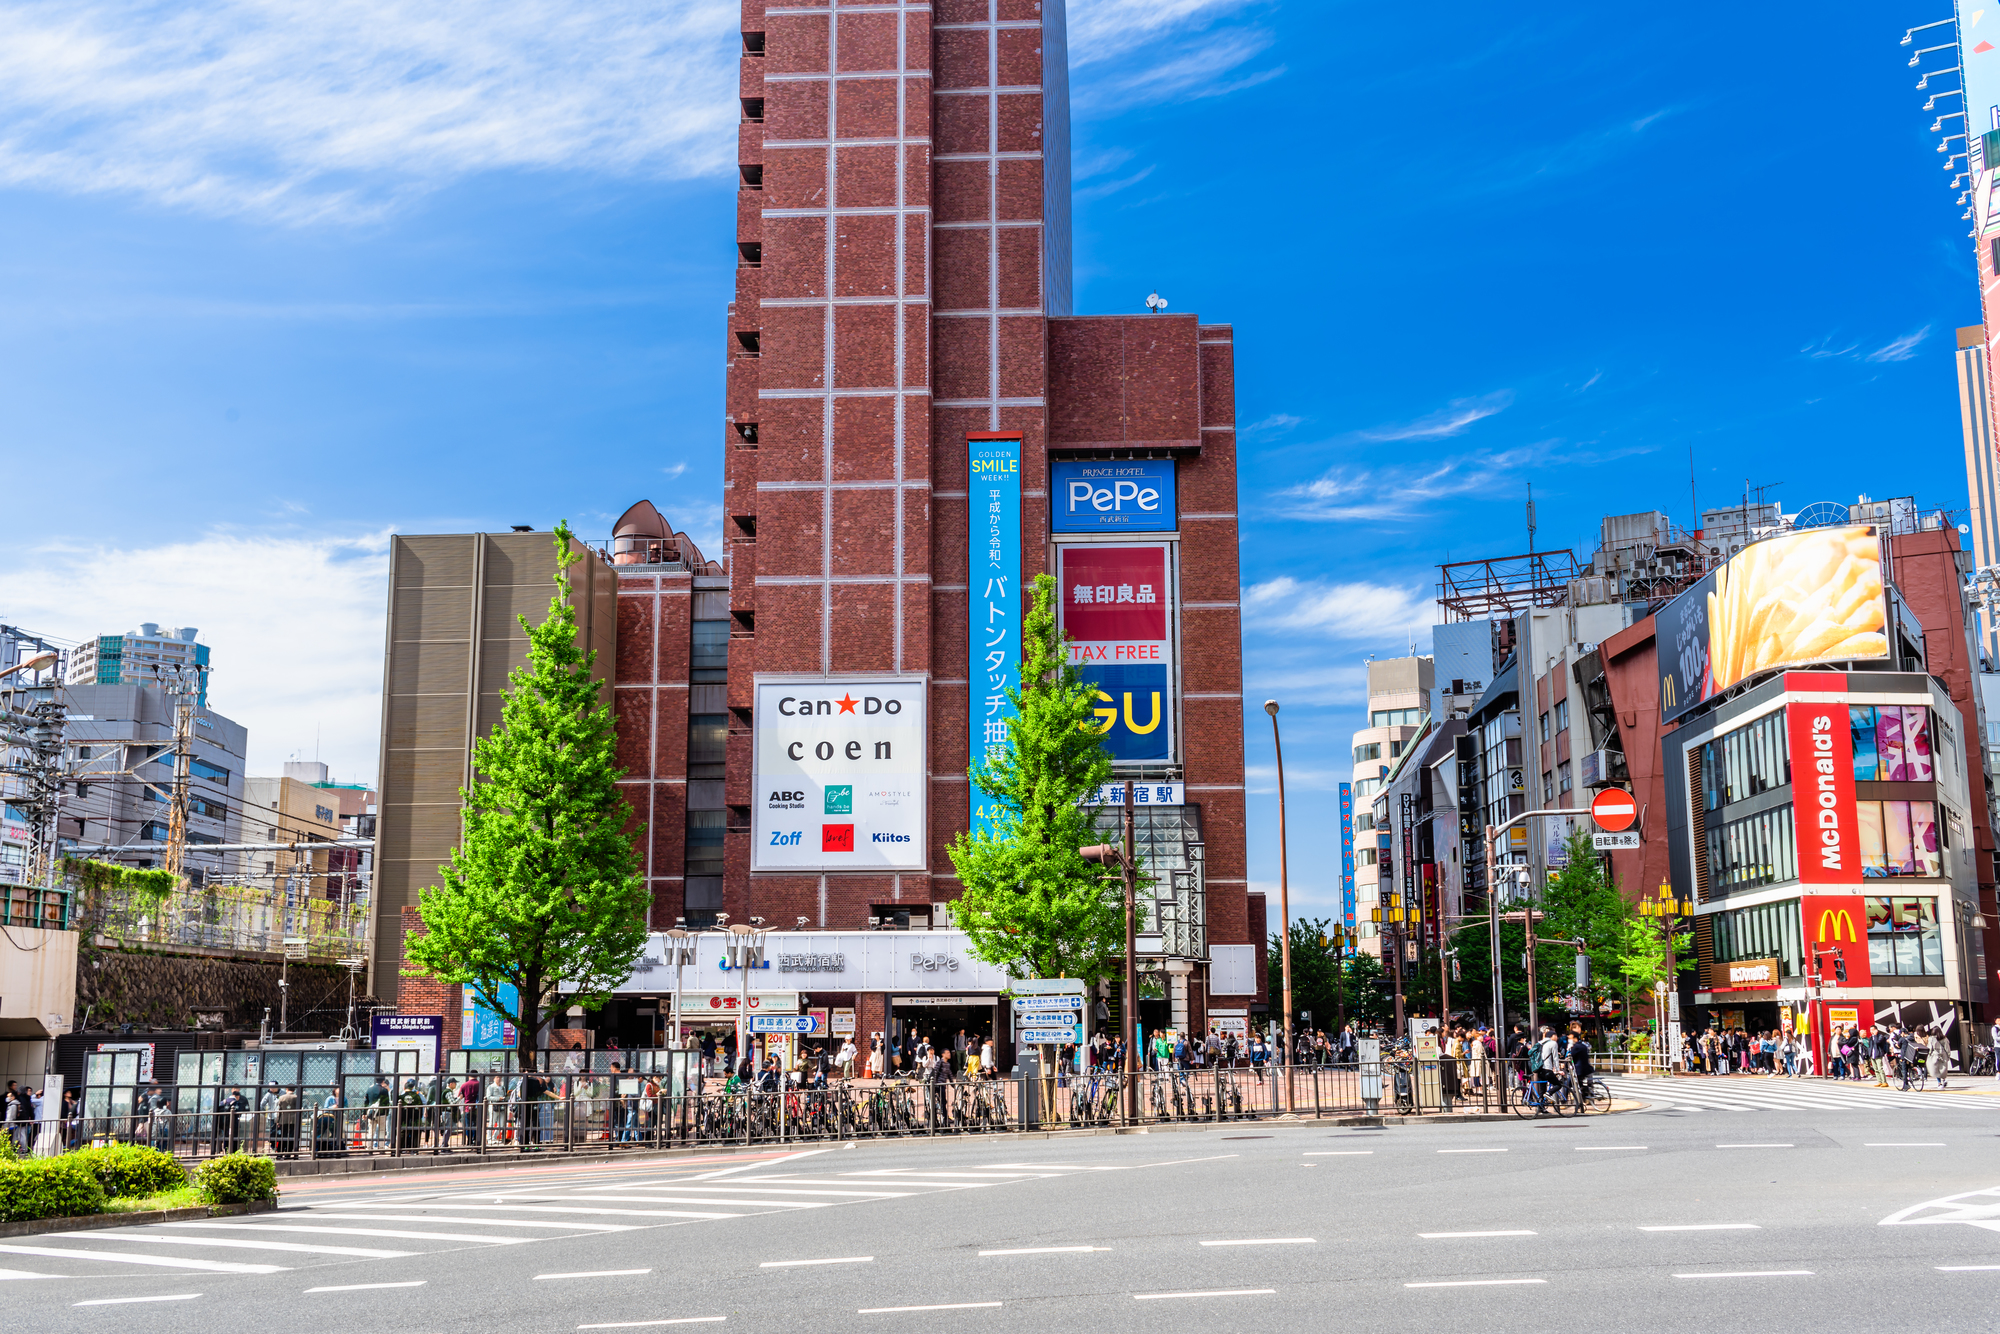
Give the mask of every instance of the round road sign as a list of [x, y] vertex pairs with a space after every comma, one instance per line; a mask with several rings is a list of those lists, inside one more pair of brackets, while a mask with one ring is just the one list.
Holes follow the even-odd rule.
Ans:
[[1599, 792], [1593, 799], [1590, 808], [1593, 819], [1599, 828], [1606, 832], [1621, 832], [1627, 830], [1635, 823], [1637, 816], [1637, 806], [1631, 793], [1621, 789], [1607, 789]]

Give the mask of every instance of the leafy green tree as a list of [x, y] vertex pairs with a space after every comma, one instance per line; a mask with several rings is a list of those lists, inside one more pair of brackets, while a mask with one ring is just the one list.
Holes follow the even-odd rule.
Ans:
[[[519, 618], [529, 637], [527, 663], [511, 671], [498, 727], [476, 742], [474, 784], [461, 790], [465, 835], [441, 873], [442, 883], [422, 890], [419, 911], [425, 930], [406, 941], [407, 971], [469, 988], [484, 1004], [515, 1022], [524, 1066], [531, 1066], [543, 1015], [561, 1002], [596, 1009], [629, 974], [647, 939], [648, 894], [639, 871], [633, 814], [618, 792], [614, 721], [592, 672], [596, 653], [580, 648], [568, 572], [580, 561], [565, 523], [555, 529], [557, 591], [540, 626]], [[503, 987], [512, 985], [517, 1003], [505, 1004]]]
[[1393, 980], [1375, 953], [1365, 950], [1344, 961], [1342, 988], [1346, 998], [1349, 1017], [1362, 1023], [1379, 1028], [1389, 1023], [1393, 1015]]
[[[1336, 924], [1325, 918], [1293, 920], [1290, 930], [1291, 950], [1292, 997], [1296, 1032], [1298, 1013], [1311, 1013], [1313, 1027], [1331, 1030], [1345, 1009], [1343, 961], [1337, 957], [1332, 942]], [[1268, 979], [1275, 1012], [1283, 1005], [1282, 936], [1272, 933], [1267, 949]]]
[[[1650, 1021], [1650, 1011], [1655, 983], [1673, 980], [1669, 975], [1691, 970], [1695, 964], [1691, 933], [1672, 930], [1670, 919], [1634, 913], [1627, 920], [1618, 960], [1618, 975], [1621, 979], [1628, 1018], [1635, 1026], [1641, 1021], [1640, 1011], [1647, 1008], [1646, 1019]], [[1668, 942], [1671, 930], [1675, 964], [1670, 968], [1668, 962]]]
[[1022, 687], [1007, 693], [1016, 710], [1006, 742], [969, 767], [970, 780], [1002, 813], [993, 831], [962, 830], [947, 849], [963, 888], [953, 907], [953, 921], [967, 932], [974, 956], [1004, 968], [1014, 978], [1072, 977], [1094, 984], [1122, 964], [1124, 949], [1123, 891], [1115, 873], [1081, 858], [1078, 849], [1102, 841], [1084, 796], [1108, 780], [1112, 768], [1095, 718], [1096, 690], [1068, 660], [1054, 617], [1055, 581], [1045, 573], [1034, 579], [1031, 605], [1023, 623]]
[[[1595, 1020], [1605, 999], [1616, 993], [1632, 910], [1607, 874], [1586, 830], [1572, 829], [1566, 840], [1567, 863], [1549, 879], [1541, 897], [1542, 918], [1537, 923], [1537, 996], [1546, 1022], [1561, 1018], [1562, 1006], [1549, 1003], [1556, 998], [1577, 995], [1581, 1009]], [[1581, 940], [1591, 963], [1591, 985], [1579, 995], [1575, 974], [1576, 940]]]

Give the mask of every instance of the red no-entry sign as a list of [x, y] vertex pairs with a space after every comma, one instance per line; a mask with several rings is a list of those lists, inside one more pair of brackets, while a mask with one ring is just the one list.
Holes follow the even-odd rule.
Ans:
[[1590, 809], [1594, 821], [1601, 830], [1608, 832], [1621, 832], [1627, 830], [1635, 823], [1637, 816], [1637, 806], [1631, 793], [1620, 789], [1607, 789], [1600, 792], [1593, 798]]

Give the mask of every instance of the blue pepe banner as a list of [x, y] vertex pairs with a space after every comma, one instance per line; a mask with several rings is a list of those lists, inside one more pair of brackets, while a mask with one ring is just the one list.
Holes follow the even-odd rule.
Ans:
[[[969, 735], [973, 759], [989, 756], [1006, 743], [1015, 710], [1006, 693], [1019, 687], [1023, 601], [1021, 587], [1021, 476], [1022, 444], [1019, 437], [976, 434], [969, 437], [968, 686], [971, 703]], [[973, 832], [995, 834], [1003, 819], [1004, 809], [984, 797], [975, 784], [971, 791]]]

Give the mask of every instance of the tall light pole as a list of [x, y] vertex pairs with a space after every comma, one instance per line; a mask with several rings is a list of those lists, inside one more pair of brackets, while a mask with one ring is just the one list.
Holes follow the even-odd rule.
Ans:
[[1122, 1115], [1128, 1124], [1136, 1122], [1139, 1113], [1138, 1076], [1142, 1066], [1137, 1049], [1136, 1011], [1138, 1002], [1136, 967], [1136, 857], [1134, 823], [1134, 782], [1128, 778], [1124, 785], [1124, 801], [1121, 817], [1121, 844], [1097, 844], [1079, 849], [1079, 856], [1085, 861], [1100, 865], [1119, 864], [1123, 894], [1125, 941], [1120, 1029], [1124, 1056], [1121, 1095]]
[[1279, 704], [1277, 700], [1266, 700], [1264, 707], [1272, 722], [1278, 782], [1279, 808], [1282, 990], [1282, 1039], [1281, 1064], [1285, 1066], [1285, 1111], [1292, 1111], [1289, 1065], [1292, 1055], [1292, 979], [1289, 932], [1287, 841], [1286, 826], [1286, 808], [1281, 740], [1278, 722]]

